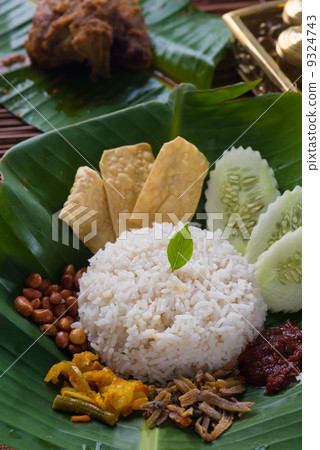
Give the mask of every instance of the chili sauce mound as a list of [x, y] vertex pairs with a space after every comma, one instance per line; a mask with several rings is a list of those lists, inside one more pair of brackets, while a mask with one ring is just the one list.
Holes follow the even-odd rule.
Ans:
[[289, 319], [278, 327], [267, 329], [261, 333], [255, 341], [247, 345], [239, 357], [240, 371], [245, 378], [248, 384], [256, 386], [266, 386], [265, 396], [271, 394], [289, 386], [301, 370], [302, 364], [302, 329]]

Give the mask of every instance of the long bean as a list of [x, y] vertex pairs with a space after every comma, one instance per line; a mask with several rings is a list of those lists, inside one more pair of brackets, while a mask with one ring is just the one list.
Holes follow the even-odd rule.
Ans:
[[84, 401], [68, 397], [61, 395], [57, 395], [53, 403], [53, 408], [69, 412], [80, 414], [86, 414], [93, 418], [101, 421], [110, 425], [114, 425], [116, 423], [117, 419], [116, 415], [107, 411], [101, 409], [94, 405], [88, 403]]

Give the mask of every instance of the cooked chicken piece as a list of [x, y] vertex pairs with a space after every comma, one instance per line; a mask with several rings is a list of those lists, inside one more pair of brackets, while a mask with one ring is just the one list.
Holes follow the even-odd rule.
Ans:
[[92, 75], [97, 75], [106, 77], [110, 75], [110, 51], [113, 41], [113, 31], [112, 26], [108, 23], [115, 15], [115, 7], [113, 1], [97, 0], [86, 0], [73, 12], [71, 21], [69, 28], [72, 38], [71, 44], [73, 48], [81, 58], [81, 62], [85, 60], [92, 69]]
[[150, 48], [150, 43], [143, 16], [140, 9], [138, 0], [116, 0], [117, 10], [115, 21], [113, 25], [114, 35], [114, 44], [111, 50], [111, 63], [131, 69], [144, 69], [149, 67], [151, 62], [152, 56]]
[[106, 77], [110, 76], [110, 61], [118, 65], [134, 69], [140, 69], [149, 67], [151, 59], [150, 43], [142, 15], [137, 0], [42, 0], [39, 4], [33, 18], [33, 23], [25, 44], [26, 49], [33, 63], [45, 69], [57, 67], [73, 62], [86, 62], [91, 67], [93, 76], [101, 76]]

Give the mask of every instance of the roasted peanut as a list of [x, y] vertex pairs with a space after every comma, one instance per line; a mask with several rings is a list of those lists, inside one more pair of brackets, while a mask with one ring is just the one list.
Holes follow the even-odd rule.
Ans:
[[81, 328], [74, 328], [70, 333], [70, 342], [73, 344], [77, 345], [81, 345], [85, 343], [86, 339], [86, 335], [83, 329]]
[[49, 296], [50, 298], [50, 295], [54, 292], [60, 292], [61, 290], [60, 286], [55, 284], [51, 284], [45, 291], [44, 294], [45, 296]]
[[41, 298], [42, 296], [42, 292], [38, 290], [31, 288], [24, 288], [23, 291], [23, 296], [27, 298], [28, 300], [32, 300], [36, 298]]
[[37, 289], [41, 286], [42, 282], [42, 278], [40, 274], [36, 273], [32, 273], [26, 278], [25, 282], [27, 287]]
[[63, 289], [60, 293], [61, 297], [64, 299], [65, 299], [70, 296], [72, 295], [72, 291], [68, 289]]
[[59, 294], [61, 293], [56, 292], [52, 292], [52, 294], [50, 296], [50, 301], [53, 305], [57, 305], [61, 303], [62, 299], [61, 295]]
[[40, 326], [40, 329], [41, 333], [51, 336], [55, 336], [56, 335], [58, 331], [55, 325], [48, 323]]
[[70, 324], [74, 323], [74, 319], [69, 315], [66, 315], [65, 318], [67, 318], [70, 322]]
[[63, 331], [69, 331], [71, 328], [71, 324], [70, 320], [66, 317], [64, 317], [59, 320], [59, 329]]
[[22, 296], [19, 296], [15, 299], [14, 304], [15, 308], [17, 311], [18, 312], [25, 317], [29, 317], [32, 313], [33, 312], [33, 308], [30, 302], [26, 297]]
[[48, 309], [38, 309], [33, 311], [31, 317], [35, 323], [40, 324], [44, 324], [49, 323], [52, 321], [53, 315], [52, 311], [51, 311]]
[[78, 301], [76, 297], [72, 296], [70, 296], [65, 299], [65, 303], [68, 309], [71, 305], [77, 304]]
[[63, 331], [59, 331], [56, 335], [55, 338], [55, 342], [58, 347], [62, 349], [66, 348], [69, 344], [69, 336], [68, 332]]
[[74, 286], [77, 292], [80, 288], [79, 285], [79, 281], [83, 274], [83, 273], [87, 271], [87, 269], [88, 268], [84, 267], [80, 269], [79, 269], [74, 276], [73, 282], [74, 280]]
[[68, 314], [73, 318], [76, 318], [78, 314], [78, 302], [76, 297], [72, 296], [66, 298], [65, 303], [68, 310]]
[[88, 346], [87, 341], [85, 343], [81, 345], [69, 344], [67, 350], [70, 356], [72, 356], [77, 353], [80, 353], [86, 350], [87, 350]]
[[52, 311], [53, 311], [53, 305], [51, 304], [50, 299], [48, 296], [46, 296], [41, 299], [41, 308], [44, 309], [48, 309]]
[[63, 275], [67, 274], [74, 275], [75, 273], [75, 269], [73, 265], [74, 264], [70, 264], [66, 266], [63, 271]]
[[64, 314], [66, 311], [66, 305], [61, 303], [57, 305], [54, 305], [53, 310], [54, 315], [58, 318], [59, 318], [64, 315]]
[[73, 276], [69, 274], [65, 274], [67, 275], [63, 275], [61, 279], [61, 284], [63, 289], [72, 289], [73, 285]]
[[30, 302], [34, 310], [37, 309], [39, 309], [41, 306], [41, 300], [39, 298], [35, 298], [37, 299], [34, 299]]
[[48, 279], [42, 279], [42, 282], [40, 287], [39, 288], [39, 289], [43, 294], [47, 288], [51, 285], [51, 281]]

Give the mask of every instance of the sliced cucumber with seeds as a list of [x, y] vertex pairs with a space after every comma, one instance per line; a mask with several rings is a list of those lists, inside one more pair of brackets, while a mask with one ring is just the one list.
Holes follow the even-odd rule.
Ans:
[[[224, 232], [223, 237], [228, 238], [239, 252], [244, 253], [252, 231], [261, 213], [265, 212], [269, 204], [278, 197], [277, 183], [273, 171], [268, 165], [267, 161], [263, 159], [258, 151], [253, 151], [250, 146], [246, 149], [242, 147], [225, 151], [222, 157], [216, 164], [215, 169], [211, 172], [207, 189], [205, 193], [207, 199], [205, 208], [208, 215], [207, 228], [211, 231], [221, 228]], [[223, 219], [215, 219], [215, 213], [223, 213]]]
[[285, 191], [285, 193], [274, 202], [269, 205], [267, 211], [260, 215], [258, 222], [251, 235], [251, 239], [248, 243], [246, 253], [245, 255], [249, 263], [255, 263], [259, 255], [269, 248], [272, 244], [278, 240], [289, 231], [293, 231], [299, 228], [302, 224], [302, 190], [300, 186], [298, 186], [292, 191]]
[[302, 226], [295, 231], [286, 233], [281, 239], [272, 244], [270, 248], [259, 256], [254, 269], [264, 300], [270, 311], [277, 312], [281, 311], [288, 312], [295, 312], [301, 309], [302, 303]]

